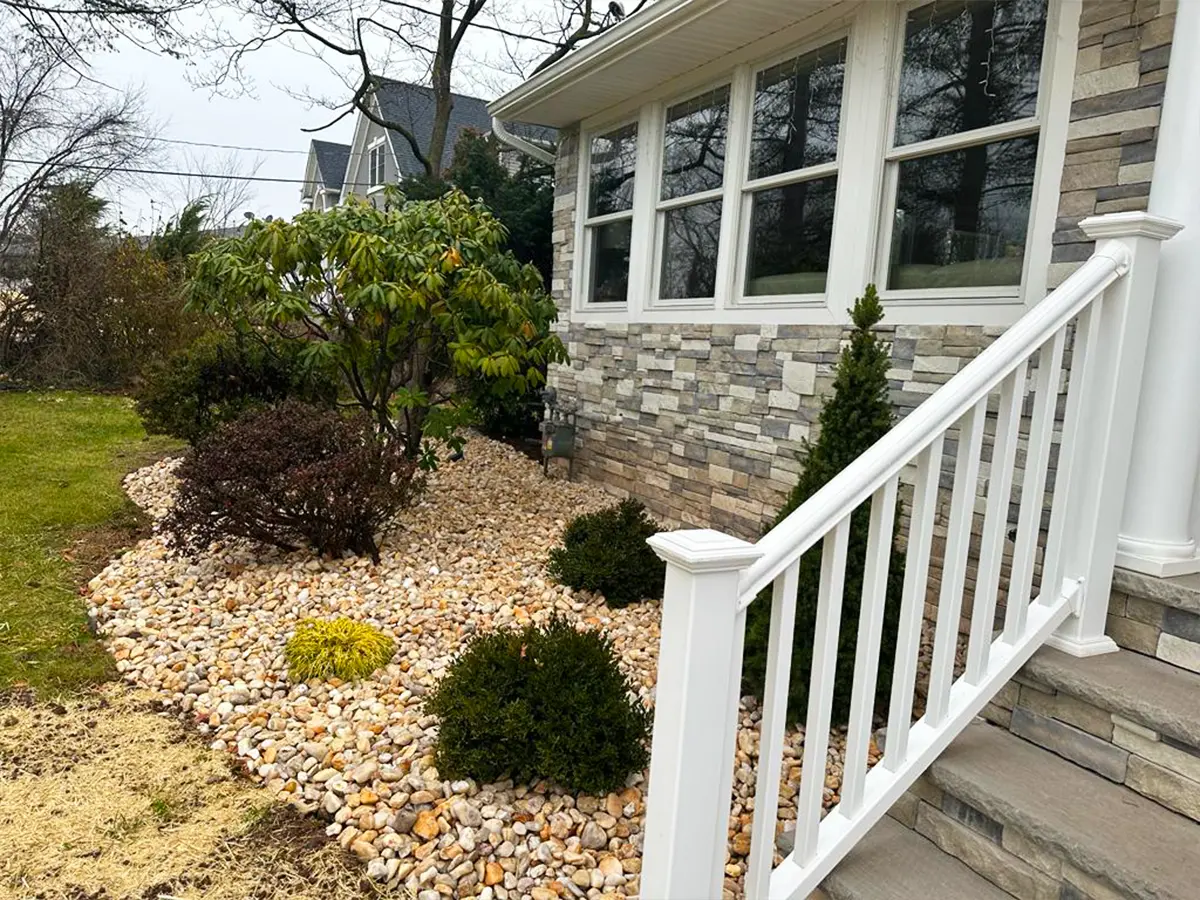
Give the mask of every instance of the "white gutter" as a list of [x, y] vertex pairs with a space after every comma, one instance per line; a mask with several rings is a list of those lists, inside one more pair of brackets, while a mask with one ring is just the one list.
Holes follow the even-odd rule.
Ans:
[[498, 117], [492, 116], [492, 131], [501, 142], [518, 151], [540, 162], [551, 165], [555, 163], [556, 159], [555, 155], [537, 146], [532, 143], [509, 132], [502, 121]]

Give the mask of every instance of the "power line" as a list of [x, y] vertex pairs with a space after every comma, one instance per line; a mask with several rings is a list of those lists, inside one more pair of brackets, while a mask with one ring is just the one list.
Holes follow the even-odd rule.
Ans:
[[307, 155], [309, 150], [270, 148], [239, 145], [234, 145], [176, 139], [154, 136], [146, 136], [149, 141], [210, 148], [268, 153]]
[[[27, 165], [53, 165], [60, 169], [112, 172], [127, 174], [138, 174], [234, 181], [288, 184], [297, 184], [302, 185], [312, 183], [305, 179], [287, 178], [254, 175], [246, 176], [224, 173], [208, 173], [120, 166], [109, 166], [81, 163], [57, 164], [48, 160], [44, 161], [10, 158], [6, 162]], [[345, 186], [370, 188], [378, 185], [365, 183], [345, 182]]]

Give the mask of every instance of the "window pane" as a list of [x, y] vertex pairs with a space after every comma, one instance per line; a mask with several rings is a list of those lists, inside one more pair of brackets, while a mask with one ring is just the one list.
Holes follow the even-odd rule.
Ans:
[[668, 109], [665, 132], [662, 186], [662, 199], [669, 199], [718, 188], [722, 185], [728, 120], [729, 86], [725, 86]]
[[758, 178], [832, 161], [836, 156], [845, 67], [846, 40], [795, 58], [757, 74], [749, 178]]
[[1037, 153], [1037, 137], [1025, 137], [904, 161], [899, 164], [897, 209], [895, 215], [888, 286], [895, 289], [1016, 285], [1020, 283]]
[[590, 301], [598, 303], [622, 303], [627, 301], [632, 224], [632, 218], [589, 228], [592, 239]]
[[833, 223], [836, 176], [756, 192], [753, 196], [745, 294], [751, 296], [821, 293], [825, 291]]
[[633, 123], [607, 134], [594, 137], [591, 143], [590, 187], [588, 216], [597, 216], [631, 209], [633, 204], [633, 190], [637, 143], [637, 125]]
[[705, 298], [714, 297], [722, 202], [715, 200], [669, 210], [665, 213], [663, 258], [660, 296], [664, 298]]
[[940, 0], [912, 11], [908, 16], [901, 76], [896, 144], [903, 145], [1032, 116], [1035, 112], [1046, 21], [1046, 0]]

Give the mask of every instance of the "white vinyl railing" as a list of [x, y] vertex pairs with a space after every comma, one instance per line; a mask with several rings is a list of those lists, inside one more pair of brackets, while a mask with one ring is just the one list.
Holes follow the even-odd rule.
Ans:
[[[805, 898], [1041, 645], [1048, 643], [1081, 657], [1116, 649], [1103, 630], [1160, 248], [1179, 226], [1141, 212], [1088, 218], [1079, 226], [1098, 243], [1094, 255], [1066, 281], [756, 545], [708, 529], [662, 533], [649, 541], [667, 565], [641, 894], [645, 900], [708, 900], [721, 897], [726, 858], [746, 610], [762, 589], [772, 585], [771, 624], [745, 894], [749, 898]], [[820, 585], [815, 630], [794, 639], [814, 642], [793, 849], [775, 866], [777, 816], [800, 557], [821, 543]], [[869, 501], [870, 518], [840, 802], [823, 817], [823, 799], [851, 514]], [[884, 755], [868, 770], [890, 558], [901, 472], [915, 472]], [[957, 675], [956, 664], [985, 426], [990, 415], [996, 420], [964, 669]], [[939, 591], [927, 593], [946, 435], [956, 442]], [[937, 609], [924, 714], [912, 722], [922, 624], [928, 603]], [[1010, 503], [1023, 424], [1027, 437], [1015, 533], [1010, 535]], [[1048, 532], [1042, 532], [1052, 448], [1058, 444]], [[1006, 591], [1000, 587], [1007, 539], [1012, 543]], [[1007, 597], [1002, 630], [994, 632], [998, 598]], [[1058, 403], [1062, 378], [1068, 380], [1065, 410]], [[1031, 385], [1034, 403], [1027, 415], [1025, 399]], [[1034, 592], [1039, 550], [1041, 589]], [[1069, 370], [1063, 362], [1071, 338]]]

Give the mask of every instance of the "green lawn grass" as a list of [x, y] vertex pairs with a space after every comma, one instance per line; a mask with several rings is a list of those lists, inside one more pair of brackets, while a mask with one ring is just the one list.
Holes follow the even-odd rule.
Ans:
[[0, 393], [0, 692], [25, 685], [41, 697], [73, 692], [113, 676], [112, 660], [87, 629], [85, 606], [78, 587], [105, 558], [135, 538], [139, 516], [120, 488], [123, 474], [167, 453], [176, 446], [172, 441], [146, 437], [129, 398], [64, 392], [41, 393]]

